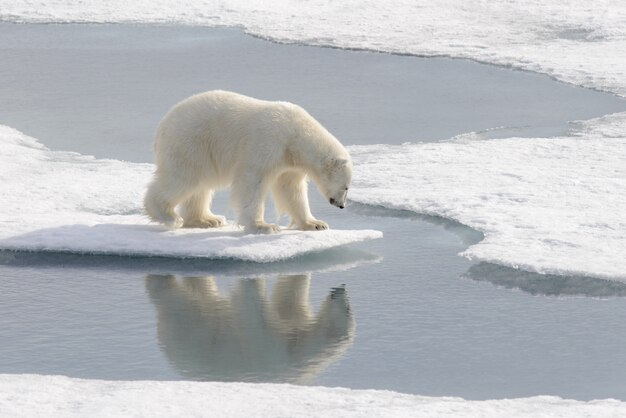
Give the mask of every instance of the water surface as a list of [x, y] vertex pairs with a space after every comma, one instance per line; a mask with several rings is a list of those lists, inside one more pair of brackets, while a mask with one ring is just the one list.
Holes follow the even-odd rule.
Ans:
[[102, 157], [149, 163], [152, 135], [159, 120], [173, 104], [192, 94], [213, 89], [225, 89], [269, 100], [286, 100], [302, 105], [345, 144], [394, 143], [441, 140], [472, 131], [490, 130], [492, 136], [547, 136], [562, 134], [568, 121], [589, 118], [626, 110], [626, 102], [611, 95], [556, 82], [547, 76], [480, 64], [466, 60], [439, 58], [433, 59], [292, 45], [279, 45], [245, 35], [238, 29], [220, 29], [115, 25], [21, 25], [0, 23], [0, 122], [43, 140], [51, 148], [92, 154]]
[[[410, 213], [357, 205], [340, 212], [311, 193], [314, 214], [338, 228], [372, 228], [384, 231], [384, 239], [268, 265], [241, 262], [108, 257], [0, 252], [0, 373], [41, 373], [105, 379], [174, 379], [280, 382], [385, 389], [421, 394], [482, 399], [550, 394], [579, 399], [612, 397], [626, 400], [626, 309], [624, 284], [581, 277], [540, 276], [467, 260], [456, 255], [482, 236], [458, 224]], [[440, 140], [465, 132], [508, 126], [495, 134], [552, 135], [565, 131], [567, 121], [626, 109], [625, 102], [610, 95], [557, 83], [545, 76], [482, 65], [464, 60], [430, 59], [276, 44], [245, 36], [239, 30], [111, 25], [0, 25], [0, 123], [20, 129], [50, 147], [133, 161], [150, 161], [151, 135], [160, 117], [174, 102], [198, 91], [220, 87], [270, 99], [283, 99], [302, 104], [345, 143], [397, 143], [416, 140]], [[229, 215], [223, 194], [217, 197], [216, 212]]]

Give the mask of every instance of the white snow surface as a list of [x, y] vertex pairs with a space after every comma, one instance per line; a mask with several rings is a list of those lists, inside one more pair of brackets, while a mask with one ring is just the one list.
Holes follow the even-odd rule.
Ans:
[[142, 212], [143, 193], [154, 169], [152, 165], [94, 158], [70, 152], [50, 151], [35, 140], [14, 129], [0, 125], [0, 195], [4, 198], [0, 209], [0, 249], [39, 251], [57, 251], [81, 253], [175, 257], [228, 258], [259, 262], [273, 262], [342, 245], [382, 237], [382, 232], [369, 230], [352, 231], [346, 230], [333, 230], [309, 232], [287, 230], [271, 235], [247, 235], [232, 224], [219, 229], [186, 229], [170, 231], [158, 225], [150, 224]]
[[116, 22], [182, 24], [212, 26], [240, 26], [249, 33], [278, 41], [421, 55], [458, 57], [545, 73], [565, 82], [608, 91], [626, 96], [626, 3], [620, 0], [476, 0], [469, 2], [462, 0], [315, 0], [311, 1], [283, 0], [268, 2], [260, 0], [139, 0], [131, 2], [124, 0], [0, 0], [0, 20], [18, 22]]
[[465, 134], [446, 142], [396, 145], [351, 146], [350, 150], [356, 166], [350, 198], [361, 203], [409, 210], [456, 220], [484, 233], [485, 239], [461, 253], [470, 258], [541, 273], [588, 276], [626, 281], [626, 113], [618, 113], [586, 121], [574, 123], [568, 136], [548, 138], [481, 139], [478, 134]]
[[107, 381], [78, 379], [58, 376], [24, 375], [0, 375], [0, 410], [2, 415], [14, 417], [50, 416], [59, 417], [172, 417], [176, 416], [195, 417], [316, 417], [323, 416], [368, 418], [374, 416], [397, 417], [471, 417], [476, 418], [499, 417], [570, 417], [598, 417], [607, 418], [625, 416], [626, 403], [610, 399], [585, 402], [550, 396], [482, 401], [470, 401], [454, 397], [427, 397], [387, 391], [298, 386], [285, 384], [266, 384], [169, 381]]

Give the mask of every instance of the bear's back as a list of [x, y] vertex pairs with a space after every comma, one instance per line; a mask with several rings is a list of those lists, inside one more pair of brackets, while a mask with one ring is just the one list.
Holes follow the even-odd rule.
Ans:
[[158, 166], [172, 165], [172, 161], [185, 161], [191, 164], [203, 164], [207, 161], [212, 161], [215, 169], [222, 173], [222, 177], [230, 178], [231, 168], [244, 160], [257, 158], [264, 153], [272, 152], [276, 155], [281, 155], [291, 140], [297, 136], [303, 119], [311, 118], [302, 108], [287, 102], [277, 102], [260, 100], [232, 92], [217, 90], [194, 95], [174, 105], [161, 121], [157, 130], [154, 145], [155, 160]]

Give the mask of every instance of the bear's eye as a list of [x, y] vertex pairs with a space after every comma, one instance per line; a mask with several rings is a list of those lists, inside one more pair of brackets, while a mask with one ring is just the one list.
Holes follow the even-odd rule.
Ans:
[[348, 187], [345, 187], [346, 192], [348, 189]]

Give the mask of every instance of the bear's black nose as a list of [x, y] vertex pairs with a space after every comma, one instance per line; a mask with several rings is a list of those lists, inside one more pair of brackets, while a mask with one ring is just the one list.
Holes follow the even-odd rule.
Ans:
[[346, 206], [341, 205], [343, 206], [339, 206], [340, 209], [342, 209]]
[[330, 198], [329, 202], [330, 202], [331, 205], [334, 205], [335, 204], [335, 200], [334, 198]]

